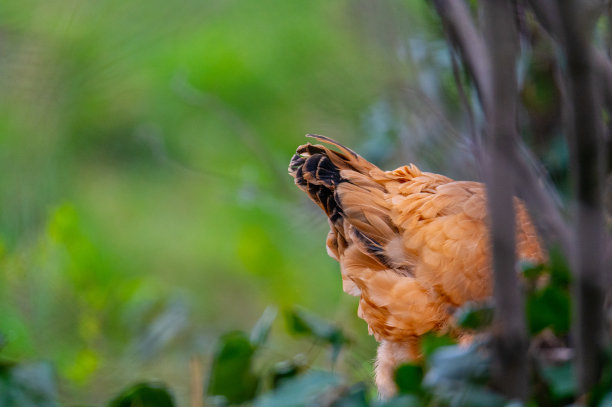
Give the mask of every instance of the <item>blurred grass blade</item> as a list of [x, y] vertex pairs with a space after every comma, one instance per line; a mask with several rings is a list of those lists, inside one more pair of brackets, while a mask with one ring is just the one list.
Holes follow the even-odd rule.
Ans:
[[278, 313], [277, 307], [272, 306], [268, 306], [264, 311], [262, 315], [256, 323], [251, 332], [250, 336], [250, 340], [253, 345], [257, 347], [263, 345], [266, 341], [268, 337], [269, 333]]

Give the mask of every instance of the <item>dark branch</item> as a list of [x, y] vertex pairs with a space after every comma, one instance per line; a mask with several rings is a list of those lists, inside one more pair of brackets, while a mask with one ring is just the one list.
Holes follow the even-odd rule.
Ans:
[[487, 131], [489, 152], [486, 177], [489, 215], [491, 224], [491, 238], [493, 253], [495, 320], [493, 335], [494, 356], [492, 370], [493, 382], [507, 397], [525, 400], [527, 396], [527, 353], [528, 343], [523, 306], [523, 302], [515, 269], [516, 259], [516, 251], [514, 198], [515, 173], [518, 136], [516, 126], [518, 92], [517, 88], [516, 63], [518, 48], [518, 37], [516, 21], [513, 17], [513, 8], [511, 0], [490, 0], [483, 3], [483, 9], [485, 17], [485, 38], [491, 60], [492, 86], [492, 101], [487, 120]]
[[574, 294], [575, 296], [574, 331], [576, 338], [576, 365], [580, 388], [584, 394], [598, 382], [601, 372], [604, 338], [604, 317], [603, 313], [605, 292], [604, 274], [605, 270], [604, 256], [605, 220], [603, 210], [604, 150], [600, 95], [596, 88], [597, 80], [596, 61], [589, 43], [590, 30], [579, 17], [580, 13], [578, 2], [567, 0], [559, 3], [562, 30], [559, 37], [566, 53], [570, 96], [573, 104], [570, 126], [566, 131], [569, 137], [571, 166], [573, 177], [575, 204], [574, 223], [576, 242]]
[[[485, 115], [490, 116], [490, 107], [493, 102], [491, 86], [491, 67], [490, 58], [484, 41], [477, 29], [467, 7], [462, 0], [434, 0], [433, 4], [441, 19], [448, 37], [461, 56], [463, 62], [476, 87]], [[525, 200], [532, 214], [537, 214], [539, 230], [550, 240], [557, 240], [566, 252], [570, 250], [570, 233], [559, 208], [550, 193], [551, 188], [547, 188], [547, 178], [533, 166], [529, 164], [525, 156], [515, 150], [508, 152], [515, 155], [511, 160], [516, 167], [517, 179], [517, 194]], [[528, 151], [527, 147], [518, 138], [517, 143], [519, 151]], [[508, 17], [514, 19], [512, 15]]]
[[[563, 30], [560, 13], [557, 2], [533, 0], [528, 1], [536, 17], [542, 26], [555, 40], [560, 41], [563, 34]], [[588, 41], [585, 45], [593, 53], [595, 68], [600, 81], [599, 88], [603, 94], [604, 102], [608, 109], [612, 109], [612, 63], [603, 52], [594, 48]], [[577, 18], [582, 12], [572, 17]]]
[[462, 0], [434, 0], [433, 4], [441, 18], [444, 26], [450, 39], [461, 55], [465, 65], [477, 89], [484, 111], [487, 111], [491, 103], [492, 93], [490, 79], [490, 66], [489, 59], [484, 41], [477, 30], [468, 8]]

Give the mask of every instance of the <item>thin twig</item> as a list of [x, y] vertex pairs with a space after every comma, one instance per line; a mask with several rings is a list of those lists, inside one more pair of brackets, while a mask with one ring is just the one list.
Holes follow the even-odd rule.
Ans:
[[190, 407], [203, 407], [204, 405], [203, 396], [204, 398], [204, 381], [203, 364], [201, 358], [195, 355], [191, 357], [189, 366], [190, 368]]
[[433, 116], [443, 124], [443, 125], [450, 134], [459, 140], [463, 138], [461, 134], [458, 130], [454, 128], [453, 124], [449, 121], [445, 114], [440, 110], [436, 104], [429, 96], [419, 89], [409, 86], [405, 86], [401, 89], [403, 89], [405, 93], [412, 93], [416, 95], [416, 99], [419, 103], [417, 108], [426, 107]]
[[[469, 131], [472, 149], [478, 165], [481, 165], [483, 161], [483, 155], [482, 138], [480, 133], [477, 128], [474, 112], [467, 96], [461, 75], [460, 69], [457, 60], [455, 53], [450, 49], [451, 68], [452, 66], [453, 75], [457, 86], [459, 97], [468, 117]], [[480, 172], [482, 173], [482, 168], [480, 168]]]
[[462, 0], [434, 0], [433, 3], [453, 44], [458, 50], [462, 56], [463, 61], [473, 80], [477, 89], [485, 113], [488, 111], [492, 101], [490, 62], [485, 44], [475, 25], [468, 8]]

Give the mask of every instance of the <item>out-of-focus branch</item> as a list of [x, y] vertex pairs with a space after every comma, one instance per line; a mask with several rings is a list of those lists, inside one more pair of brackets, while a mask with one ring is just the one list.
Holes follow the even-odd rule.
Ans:
[[468, 118], [470, 138], [469, 140], [471, 148], [476, 157], [477, 164], [482, 166], [483, 158], [483, 151], [481, 134], [478, 130], [473, 109], [467, 95], [467, 93], [464, 87], [459, 66], [455, 52], [450, 52], [451, 65], [453, 74], [457, 87], [459, 98], [462, 103]]
[[509, 0], [489, 0], [482, 4], [485, 18], [484, 30], [491, 67], [492, 99], [487, 119], [488, 157], [486, 177], [489, 218], [491, 223], [491, 237], [493, 256], [495, 313], [493, 335], [494, 352], [492, 370], [493, 384], [508, 397], [525, 400], [527, 396], [528, 371], [527, 356], [528, 343], [523, 306], [523, 301], [515, 268], [516, 260], [516, 250], [514, 196], [515, 175], [514, 171], [518, 137], [516, 123], [518, 94], [516, 72], [516, 63], [518, 47], [518, 37], [516, 21], [513, 17], [513, 3]]
[[549, 241], [557, 241], [564, 252], [571, 256], [571, 231], [561, 213], [559, 205], [555, 199], [556, 194], [544, 170], [538, 164], [526, 145], [519, 140], [515, 160], [514, 158], [515, 170], [516, 193], [526, 204], [532, 214], [537, 214], [536, 224], [540, 233]]
[[[463, 62], [476, 87], [485, 115], [490, 116], [490, 106], [494, 101], [492, 96], [491, 71], [491, 60], [484, 40], [478, 31], [466, 5], [462, 0], [434, 0], [433, 4], [441, 19], [448, 37], [461, 56]], [[532, 213], [538, 216], [538, 225], [540, 229], [549, 239], [558, 241], [566, 253], [570, 251], [570, 233], [559, 208], [546, 185], [547, 180], [534, 166], [529, 164], [524, 155], [517, 152], [528, 150], [521, 140], [517, 139], [518, 149], [506, 153], [513, 154], [512, 161], [515, 165], [517, 194], [526, 201], [527, 205]], [[507, 17], [514, 20], [514, 14]], [[540, 2], [545, 5], [550, 2]]]
[[574, 331], [576, 338], [576, 365], [580, 388], [583, 393], [589, 391], [598, 381], [601, 372], [604, 338], [604, 317], [603, 313], [605, 292], [604, 276], [605, 272], [604, 254], [605, 222], [603, 211], [603, 196], [604, 166], [600, 95], [596, 88], [597, 78], [596, 64], [589, 41], [590, 28], [578, 18], [580, 5], [576, 0], [559, 2], [559, 7], [562, 30], [559, 37], [566, 54], [570, 97], [573, 104], [570, 126], [567, 130], [570, 142], [570, 156], [574, 187], [575, 207], [574, 219], [576, 254], [574, 261], [575, 272], [574, 291], [575, 298]]
[[593, 60], [598, 76], [600, 86], [599, 86], [602, 92], [604, 102], [607, 107], [612, 110], [612, 63], [604, 53], [599, 50], [593, 49]]
[[[528, 1], [536, 17], [544, 29], [554, 38], [558, 41], [561, 39], [563, 29], [561, 19], [560, 13], [557, 2], [533, 0]], [[592, 51], [594, 65], [600, 82], [598, 87], [601, 91], [603, 95], [605, 105], [610, 109], [612, 108], [612, 63], [607, 57], [605, 53], [592, 47], [590, 43], [586, 42], [585, 46]], [[572, 17], [577, 18], [582, 13], [578, 13]]]
[[478, 32], [467, 6], [462, 0], [434, 0], [433, 3], [442, 20], [444, 26], [450, 39], [461, 55], [465, 65], [476, 86], [484, 111], [487, 112], [491, 103], [492, 96], [490, 68], [490, 63], [485, 44], [483, 39]]

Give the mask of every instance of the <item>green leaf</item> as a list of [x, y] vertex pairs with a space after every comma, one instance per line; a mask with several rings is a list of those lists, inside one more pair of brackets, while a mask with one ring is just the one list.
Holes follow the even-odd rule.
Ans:
[[423, 381], [423, 387], [431, 391], [434, 398], [444, 401], [454, 407], [492, 407], [503, 406], [508, 402], [504, 397], [486, 388], [483, 384], [489, 376], [490, 360], [483, 343], [474, 342], [468, 347], [458, 345], [439, 348], [429, 359], [430, 368]]
[[108, 404], [109, 407], [174, 407], [174, 402], [173, 397], [164, 384], [158, 383], [139, 383], [129, 387], [123, 391]]
[[293, 360], [282, 361], [277, 363], [273, 368], [272, 375], [273, 387], [276, 388], [287, 379], [295, 376], [300, 373], [305, 366], [305, 364], [301, 357], [296, 356]]
[[375, 407], [421, 407], [422, 405], [421, 400], [417, 396], [413, 395], [401, 395], [391, 398], [393, 399], [382, 401], [377, 401], [371, 404]]
[[425, 377], [423, 385], [427, 387], [434, 387], [451, 382], [480, 382], [488, 377], [489, 367], [489, 359], [478, 344], [473, 344], [468, 347], [459, 346], [459, 345], [443, 347], [439, 348], [429, 359], [430, 368]]
[[214, 355], [212, 364], [207, 392], [210, 395], [224, 396], [229, 403], [240, 403], [250, 400], [254, 397], [258, 383], [258, 378], [252, 373], [252, 365], [255, 348], [245, 333], [239, 331], [235, 331], [224, 335], [221, 337]]
[[494, 310], [492, 306], [493, 305], [473, 302], [468, 302], [459, 308], [454, 314], [457, 325], [465, 329], [478, 330], [487, 327], [492, 323]]
[[257, 347], [263, 345], [266, 341], [272, 326], [272, 325], [276, 318], [278, 312], [277, 308], [272, 306], [268, 306], [264, 311], [262, 315], [257, 322], [253, 328], [250, 335], [250, 340], [253, 345]]
[[282, 384], [279, 388], [271, 392], [265, 394], [256, 399], [254, 405], [256, 407], [298, 407], [316, 405], [331, 391], [342, 384], [342, 379], [333, 373], [320, 371], [311, 371], [293, 379], [288, 380]]
[[299, 308], [294, 308], [287, 313], [287, 320], [289, 331], [295, 334], [312, 336], [316, 339], [329, 343], [332, 347], [332, 364], [334, 363], [343, 345], [349, 342], [340, 328], [322, 319], [311, 313]]
[[564, 334], [569, 332], [570, 326], [571, 311], [570, 296], [566, 290], [553, 285], [550, 285], [542, 289], [532, 293], [528, 296], [526, 304], [526, 316], [530, 332], [533, 334], [537, 333], [549, 327], [557, 334]]
[[599, 407], [612, 407], [612, 392], [609, 392], [604, 396], [599, 405]]
[[557, 400], [572, 397], [576, 392], [577, 388], [572, 367], [572, 363], [568, 362], [560, 365], [552, 366], [543, 366], [539, 369], [542, 376], [548, 385], [549, 386], [552, 397]]
[[60, 405], [57, 402], [57, 389], [54, 371], [50, 365], [46, 363], [7, 364], [0, 365], [0, 406], [7, 407], [56, 407]]
[[331, 407], [368, 407], [369, 405], [367, 398], [367, 392], [368, 388], [362, 383], [357, 383], [349, 388], [346, 392], [342, 393], [337, 399], [335, 399], [331, 405]]
[[524, 277], [532, 282], [534, 282], [541, 276], [545, 273], [547, 268], [545, 264], [538, 264], [525, 260], [521, 260], [519, 264], [520, 269]]
[[423, 371], [421, 366], [410, 364], [402, 364], [395, 370], [395, 380], [400, 394], [420, 394], [422, 391], [421, 384], [423, 377]]
[[549, 263], [550, 263], [551, 281], [551, 285], [555, 285], [559, 287], [568, 288], [571, 281], [571, 271], [567, 259], [558, 246], [556, 246], [551, 249], [549, 254], [550, 258]]
[[444, 399], [448, 400], [451, 405], [455, 407], [506, 407], [508, 404], [508, 400], [504, 397], [483, 386], [470, 385], [458, 386], [453, 386], [446, 389], [446, 393]]
[[428, 361], [431, 355], [435, 354], [435, 351], [442, 347], [448, 346], [452, 346], [456, 345], [456, 341], [448, 335], [438, 335], [432, 332], [430, 332], [421, 337], [420, 348], [421, 346], [421, 351], [425, 359]]

